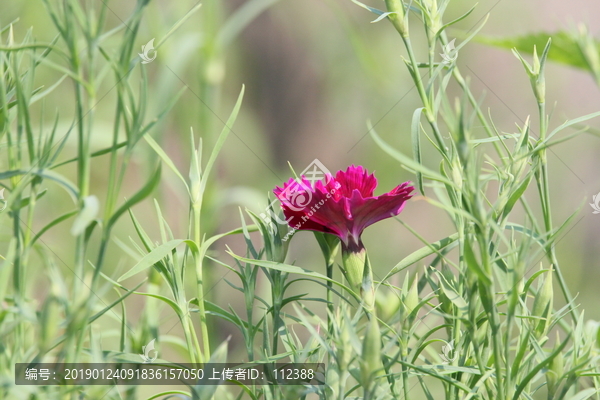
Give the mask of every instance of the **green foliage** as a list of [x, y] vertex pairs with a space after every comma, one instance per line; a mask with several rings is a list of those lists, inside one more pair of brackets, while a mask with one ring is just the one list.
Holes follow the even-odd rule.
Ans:
[[[197, 136], [191, 128], [187, 149], [188, 173], [183, 173], [157, 129], [190, 86], [158, 102], [160, 111], [152, 118], [150, 89], [154, 74], [140, 64], [135, 49], [149, 0], [138, 0], [127, 18], [107, 31], [107, 3], [43, 0], [56, 36], [50, 43], [37, 43], [30, 29], [17, 43], [12, 25], [0, 28], [0, 144], [7, 144], [0, 184], [6, 191], [6, 210], [0, 211], [2, 233], [0, 253], [0, 398], [62, 399], [89, 398], [122, 399], [150, 398], [287, 400], [482, 399], [600, 399], [600, 324], [585, 319], [566, 285], [555, 249], [559, 236], [570, 226], [575, 214], [556, 226], [551, 209], [547, 149], [573, 137], [559, 134], [598, 116], [599, 112], [568, 120], [550, 129], [546, 106], [544, 65], [554, 60], [588, 71], [600, 82], [599, 43], [582, 27], [578, 33], [537, 34], [505, 39], [476, 38], [481, 42], [512, 49], [530, 80], [538, 111], [539, 136], [532, 134], [530, 118], [513, 132], [505, 132], [492, 121], [460, 72], [460, 60], [437, 62], [437, 53], [449, 45], [447, 29], [470, 15], [474, 8], [450, 23], [443, 18], [450, 0], [384, 1], [385, 11], [351, 0], [378, 17], [372, 22], [389, 23], [405, 50], [405, 63], [421, 103], [413, 112], [409, 131], [400, 134], [412, 143], [412, 158], [367, 124], [373, 141], [413, 176], [421, 199], [445, 213], [455, 232], [432, 241], [403, 221], [398, 221], [422, 243], [373, 282], [368, 258], [358, 259], [363, 277], [334, 273], [342, 261], [336, 236], [315, 233], [327, 273], [320, 273], [314, 265], [296, 265], [287, 254], [296, 243], [275, 203], [267, 205], [266, 215], [240, 209], [240, 227], [218, 234], [210, 223], [219, 208], [214, 205], [217, 162], [240, 112], [246, 89], [243, 85], [219, 134], [208, 118], [224, 80], [224, 52], [245, 27], [277, 0], [248, 0], [223, 22], [220, 2], [197, 4], [170, 27], [157, 43], [157, 50], [198, 11], [202, 16], [198, 79], [203, 103]], [[162, 351], [169, 349], [185, 362], [198, 363], [248, 361], [266, 364], [278, 362], [324, 363], [321, 386], [193, 386], [180, 391], [154, 388], [150, 395], [135, 386], [106, 391], [96, 387], [40, 386], [25, 389], [14, 385], [13, 365], [18, 362], [139, 362], [139, 351], [154, 338]], [[58, 113], [52, 113], [52, 124], [38, 128], [32, 113], [67, 81], [74, 114], [62, 132]], [[184, 187], [188, 226], [172, 223], [159, 191], [167, 179], [161, 172], [163, 163], [177, 179], [169, 185]], [[114, 109], [107, 132], [94, 123], [94, 109], [107, 85], [114, 90]], [[34, 229], [41, 207], [61, 189], [73, 202]], [[208, 286], [216, 269], [224, 271], [228, 305], [215, 301]], [[44, 240], [67, 224], [72, 227], [59, 254], [50, 251]], [[104, 160], [106, 193], [94, 196], [92, 170]], [[416, 52], [410, 39], [421, 29], [409, 29], [417, 22], [425, 31], [424, 51]], [[60, 76], [48, 88], [36, 85], [40, 69]], [[239, 344], [221, 333], [222, 322], [239, 334]], [[177, 333], [165, 332], [165, 314], [176, 318]], [[233, 236], [246, 248], [227, 244], [223, 253], [217, 245]], [[104, 135], [111, 141], [93, 152], [92, 140]], [[117, 235], [123, 225], [136, 235], [127, 242]], [[37, 277], [47, 283], [48, 293], [38, 296]], [[155, 195], [154, 214], [142, 208]], [[111, 251], [124, 256], [113, 269]], [[482, 25], [457, 47], [468, 45]], [[67, 154], [67, 141], [75, 144], [74, 154]], [[204, 143], [213, 143], [205, 159]], [[401, 285], [397, 273], [406, 271]]]
[[494, 38], [481, 36], [476, 39], [478, 42], [496, 47], [508, 49], [515, 49], [521, 53], [530, 55], [534, 54], [535, 48], [542, 49], [551, 38], [552, 46], [549, 50], [548, 55], [548, 59], [552, 61], [573, 67], [584, 70], [592, 74], [600, 86], [600, 42], [592, 36], [584, 25], [580, 25], [578, 32], [560, 31], [551, 33], [540, 32], [514, 37]]

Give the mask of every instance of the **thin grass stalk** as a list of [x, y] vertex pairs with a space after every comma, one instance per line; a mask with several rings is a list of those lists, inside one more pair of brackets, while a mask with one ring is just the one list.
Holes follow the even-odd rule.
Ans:
[[420, 75], [418, 65], [410, 39], [407, 35], [401, 35], [403, 41], [409, 57], [411, 72], [420, 97], [425, 109], [425, 114], [428, 121], [431, 126], [438, 145], [443, 156], [447, 159], [445, 151], [446, 146], [445, 145], [430, 104], [429, 97], [428, 97]]
[[185, 289], [183, 280], [182, 271], [174, 271], [174, 276], [176, 284], [176, 297], [180, 312], [178, 316], [181, 321], [191, 363], [194, 364], [198, 362], [203, 363], [201, 353], [197, 347], [195, 346], [194, 339], [196, 335], [191, 320], [188, 309], [188, 305], [185, 294]]
[[[198, 299], [198, 311], [199, 315], [202, 339], [202, 348], [204, 352], [204, 360], [209, 360], [211, 355], [210, 346], [210, 341], [206, 316], [204, 288], [203, 275], [203, 264], [204, 254], [200, 254], [198, 258], [195, 262], [196, 266], [197, 291]], [[194, 242], [201, 245], [201, 219], [202, 199], [194, 203], [192, 207], [194, 232]]]
[[[549, 177], [547, 161], [547, 148], [540, 149], [541, 173], [541, 183], [538, 179], [538, 186], [540, 190], [540, 196], [542, 204], [542, 208], [546, 233], [553, 232], [553, 224], [551, 216], [551, 211], [549, 183]], [[554, 271], [565, 300], [569, 305], [569, 312], [575, 324], [578, 318], [573, 307], [573, 298], [563, 277], [556, 255], [555, 246], [553, 241], [549, 241], [546, 250], [549, 260], [554, 267]], [[545, 107], [545, 102], [538, 101], [538, 105], [540, 129], [540, 143], [546, 141], [547, 127], [547, 119]]]
[[333, 275], [334, 263], [326, 259], [326, 272], [328, 280], [326, 284], [327, 284], [327, 288], [326, 299], [328, 304], [327, 307], [327, 321], [328, 333], [330, 337], [333, 337], [334, 332], [333, 321], [334, 316], [333, 293]]
[[[493, 303], [491, 309], [488, 313], [488, 323], [490, 324], [492, 345], [493, 345], [494, 365], [496, 373], [497, 399], [505, 399], [504, 392], [504, 376], [501, 361], [502, 358], [501, 345], [502, 336], [500, 334], [500, 323], [497, 306]], [[492, 266], [489, 259], [489, 255], [487, 247], [489, 240], [487, 231], [480, 235], [479, 240], [481, 262], [484, 269], [488, 274], [488, 275], [493, 277]], [[486, 292], [488, 289], [490, 297], [495, 296], [494, 282], [492, 278], [492, 284], [490, 288], [485, 288]]]

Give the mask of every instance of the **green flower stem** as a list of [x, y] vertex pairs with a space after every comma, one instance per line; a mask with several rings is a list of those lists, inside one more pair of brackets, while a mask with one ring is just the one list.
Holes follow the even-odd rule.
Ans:
[[[426, 112], [427, 119], [431, 127], [440, 150], [443, 156], [447, 158], [445, 147], [435, 116], [431, 108], [429, 99], [427, 95], [420, 75], [418, 72], [418, 66], [410, 40], [407, 35], [402, 35], [402, 39], [406, 47], [411, 65], [411, 72]], [[500, 338], [496, 334], [499, 328], [499, 319], [495, 307], [490, 316], [490, 325], [494, 334], [492, 336], [494, 357], [494, 361], [496, 372], [498, 398], [504, 399], [504, 389], [502, 377]], [[486, 249], [482, 249], [481, 253], [483, 258], [489, 263], [489, 256]], [[491, 276], [491, 265], [488, 268]], [[480, 243], [488, 243], [486, 240]], [[494, 292], [492, 287], [491, 293]]]
[[[504, 377], [502, 369], [501, 360], [502, 359], [501, 344], [502, 337], [499, 335], [500, 331], [500, 323], [497, 306], [493, 303], [489, 310], [485, 307], [488, 314], [488, 323], [490, 324], [491, 332], [491, 339], [493, 348], [495, 373], [497, 390], [497, 399], [505, 399], [504, 392]], [[488, 276], [493, 277], [492, 267], [487, 247], [489, 241], [488, 232], [485, 231], [478, 235], [478, 240], [480, 249], [481, 263], [484, 271]], [[494, 296], [495, 292], [493, 281], [490, 287], [483, 288], [484, 290], [489, 291], [489, 297]]]
[[[203, 262], [204, 254], [200, 254], [196, 262], [197, 296], [198, 294], [198, 309], [200, 321], [202, 340], [205, 361], [210, 359], [210, 343], [206, 317], [204, 292], [203, 283]], [[201, 201], [193, 204], [192, 209], [194, 220], [194, 241], [201, 247], [200, 227], [201, 221]]]
[[409, 70], [417, 88], [420, 97], [423, 104], [426, 117], [429, 124], [433, 131], [436, 142], [443, 157], [451, 164], [451, 163], [446, 152], [446, 147], [434, 114], [434, 111], [428, 95], [424, 86], [422, 78], [420, 74], [418, 65], [410, 39], [408, 35], [401, 35], [403, 41], [409, 57], [410, 65]]
[[194, 364], [198, 362], [201, 363], [203, 362], [200, 352], [197, 359], [195, 348], [197, 347], [194, 344], [194, 339], [196, 335], [192, 324], [190, 318], [189, 314], [187, 311], [187, 304], [183, 298], [183, 301], [180, 305], [180, 307], [186, 307], [186, 309], [183, 309], [184, 314], [179, 316], [181, 321], [184, 332], [187, 347], [191, 363]]
[[333, 323], [332, 319], [334, 310], [332, 293], [333, 287], [333, 270], [334, 266], [333, 262], [327, 261], [326, 266], [326, 272], [328, 280], [327, 283], [327, 288], [326, 299], [328, 304], [327, 307], [328, 311], [327, 320], [328, 333], [333, 336]]
[[332, 321], [334, 309], [333, 302], [333, 271], [336, 257], [340, 244], [340, 240], [336, 236], [319, 232], [314, 232], [315, 237], [321, 249], [325, 261], [327, 278], [329, 279], [327, 282], [327, 290], [326, 297], [328, 304], [327, 308], [328, 312], [327, 320], [328, 332], [333, 338], [333, 321]]
[[[487, 372], [486, 368], [486, 364], [483, 359], [480, 344], [477, 339], [476, 333], [477, 323], [477, 315], [478, 313], [473, 306], [469, 311], [470, 311], [469, 319], [470, 321], [469, 331], [471, 342], [477, 363], [477, 367], [478, 367], [482, 376]], [[494, 398], [494, 393], [490, 385], [486, 384], [485, 387], [487, 391], [489, 400]], [[477, 292], [473, 291], [471, 294], [470, 299], [471, 303], [475, 304], [479, 297]]]
[[244, 297], [248, 324], [252, 327], [248, 332], [248, 334], [245, 338], [245, 341], [248, 355], [248, 359], [251, 363], [255, 359], [254, 348], [254, 339], [256, 331], [252, 321], [254, 321], [253, 314], [255, 294], [256, 284], [256, 275], [254, 271], [256, 271], [258, 267], [254, 266], [246, 266], [243, 283], [244, 289]]
[[[87, 75], [89, 81], [84, 83], [74, 80], [75, 90], [77, 129], [78, 134], [77, 147], [77, 162], [79, 198], [79, 205], [83, 208], [83, 199], [89, 195], [90, 189], [90, 173], [91, 169], [90, 140], [93, 118], [93, 112], [90, 106], [94, 102], [92, 90], [94, 76], [92, 50], [88, 51], [88, 64], [86, 74], [84, 72], [77, 45], [77, 38], [71, 33], [63, 37], [69, 48], [70, 66], [74, 74], [82, 78]], [[82, 307], [83, 316], [80, 322], [81, 326], [74, 326], [78, 331], [75, 347], [69, 345], [70, 356], [73, 361], [78, 359], [87, 335], [88, 325], [81, 321], [86, 321], [92, 310], [91, 293], [85, 302], [81, 301], [83, 280], [85, 275], [87, 245], [84, 234], [79, 234], [76, 240], [75, 257], [75, 274], [73, 296], [76, 309]], [[74, 24], [73, 7], [65, 7], [64, 12], [65, 24]], [[94, 281], [90, 287], [91, 292], [95, 291]]]
[[[409, 367], [403, 363], [401, 367], [402, 369], [402, 381], [403, 393], [404, 399], [409, 400], [409, 394], [410, 390], [409, 385]], [[399, 341], [401, 348], [402, 358], [404, 362], [408, 362], [408, 347], [406, 342], [404, 339], [405, 337], [409, 337], [408, 335], [404, 336]]]
[[[490, 137], [495, 137], [496, 135], [493, 129], [485, 116], [482, 111], [477, 100], [471, 91], [466, 82], [462, 76], [457, 65], [453, 66], [453, 75], [455, 79], [463, 91], [467, 96], [468, 100], [476, 114], [478, 119], [482, 124], [486, 133]], [[495, 141], [491, 143], [495, 147], [496, 153], [500, 156], [499, 158], [505, 165], [509, 161], [505, 161], [505, 158], [501, 150], [500, 144]], [[447, 39], [446, 42], [442, 44], [447, 44]]]
[[[76, 108], [78, 135], [78, 159], [77, 163], [78, 175], [79, 203], [81, 208], [83, 205], [83, 199], [89, 191], [89, 161], [86, 156], [86, 143], [83, 119], [84, 118], [82, 105], [84, 101], [83, 89], [79, 83], [75, 81], [76, 89]], [[75, 257], [75, 275], [82, 279], [74, 279], [73, 295], [75, 304], [79, 303], [79, 298], [82, 288], [81, 286], [84, 273], [85, 259], [85, 246], [84, 235], [79, 235], [76, 240]], [[75, 74], [82, 76], [80, 67], [78, 66], [79, 62], [75, 60], [73, 63], [73, 69]], [[72, 57], [77, 57], [75, 49], [75, 53]]]
[[[537, 182], [540, 193], [540, 197], [542, 200], [542, 208], [544, 216], [544, 222], [546, 233], [553, 232], [553, 226], [551, 216], [551, 210], [549, 186], [549, 176], [547, 162], [547, 153], [545, 148], [540, 150], [541, 170], [541, 183]], [[575, 323], [577, 323], [577, 316], [573, 307], [573, 298], [567, 286], [561, 271], [556, 255], [555, 247], [553, 243], [549, 243], [546, 248], [546, 251], [551, 263], [553, 264], [555, 274], [564, 297], [569, 306], [569, 312]], [[540, 141], [542, 142], [546, 139], [547, 127], [547, 118], [545, 108], [545, 102], [538, 102], [538, 106], [540, 125]]]

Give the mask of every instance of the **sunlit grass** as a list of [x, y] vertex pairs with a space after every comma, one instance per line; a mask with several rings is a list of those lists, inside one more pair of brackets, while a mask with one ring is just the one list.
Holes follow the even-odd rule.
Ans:
[[[107, 3], [44, 0], [45, 10], [58, 34], [50, 43], [38, 43], [30, 30], [16, 42], [13, 25], [0, 28], [0, 181], [8, 207], [0, 213], [3, 233], [0, 258], [0, 398], [58, 399], [77, 398], [135, 399], [175, 395], [195, 399], [299, 399], [599, 399], [599, 324], [586, 320], [565, 283], [555, 245], [576, 214], [561, 222], [553, 218], [550, 189], [554, 182], [548, 168], [548, 149], [570, 138], [558, 134], [599, 115], [595, 112], [552, 127], [546, 112], [545, 71], [553, 41], [544, 41], [544, 47], [514, 50], [530, 80], [538, 112], [515, 129], [496, 126], [457, 65], [459, 51], [477, 35], [485, 20], [453, 49], [447, 30], [463, 18], [448, 23], [443, 16], [449, 1], [420, 0], [407, 4], [397, 0], [386, 0], [384, 11], [353, 1], [374, 14], [375, 22], [393, 26], [421, 106], [414, 111], [410, 131], [400, 133], [413, 144], [410, 156], [387, 144], [368, 121], [369, 135], [382, 151], [411, 173], [420, 199], [444, 211], [456, 232], [428, 243], [424, 234], [397, 218], [422, 244], [381, 277], [373, 277], [369, 258], [363, 253], [361, 273], [346, 281], [349, 259], [339, 252], [339, 238], [316, 232], [326, 271], [325, 276], [309, 265], [296, 265], [286, 254], [295, 243], [275, 202], [265, 208], [266, 219], [248, 210], [240, 210], [240, 228], [218, 234], [204, 221], [215, 213], [206, 199], [214, 189], [216, 162], [242, 108], [246, 89], [242, 86], [220, 131], [208, 121], [223, 81], [222, 51], [241, 30], [274, 1], [247, 1], [221, 28], [212, 25], [220, 11], [214, 2], [206, 12], [199, 82], [205, 104], [198, 129], [191, 129], [186, 147], [190, 163], [182, 170], [153, 132], [177, 105], [187, 85], [153, 115], [149, 110], [151, 76], [138, 55], [138, 30], [150, 1], [139, 0], [126, 20], [113, 29], [106, 29]], [[143, 347], [156, 338], [163, 362], [169, 348], [186, 362], [264, 362], [325, 363], [323, 386], [188, 387], [173, 391], [162, 388], [70, 386], [15, 386], [14, 363], [37, 362], [139, 362]], [[153, 201], [153, 215], [141, 215], [133, 206], [152, 203], [167, 169], [185, 193], [189, 216], [184, 235], [176, 235], [160, 201]], [[227, 271], [228, 294], [242, 300], [243, 312], [208, 301], [206, 283], [208, 265]], [[68, 131], [59, 130], [60, 117], [45, 101], [63, 81], [71, 83], [70, 99], [76, 107]], [[64, 190], [73, 201], [68, 212], [42, 217], [46, 224], [35, 230], [48, 191]], [[107, 86], [115, 100], [109, 132], [100, 132], [94, 124], [95, 108]], [[241, 352], [232, 357], [230, 339], [210, 322], [219, 319], [232, 324], [242, 336]], [[43, 241], [64, 224], [71, 233], [59, 239], [71, 258], [63, 260]], [[125, 178], [142, 146], [150, 155], [134, 189]], [[211, 247], [232, 234], [245, 241], [246, 252], [214, 253]], [[105, 193], [92, 192], [92, 173], [98, 159], [107, 160]], [[204, 11], [198, 3], [155, 43], [156, 51], [192, 14]], [[35, 77], [44, 68], [62, 76], [49, 87], [37, 87]], [[166, 330], [160, 311], [165, 308], [176, 317], [181, 336]], [[38, 128], [32, 113], [40, 102], [51, 129]], [[123, 252], [129, 261], [117, 269], [107, 266], [110, 252]], [[115, 235], [116, 224], [128, 224], [136, 236], [124, 241]], [[92, 151], [94, 136], [109, 135], [111, 146]], [[410, 37], [425, 34], [427, 47], [415, 49]], [[64, 150], [68, 139], [78, 144], [73, 158]], [[437, 159], [421, 159], [426, 148], [436, 150]], [[450, 84], [461, 89], [456, 99], [447, 94]], [[73, 182], [64, 175], [67, 170], [75, 173]], [[581, 32], [580, 45], [591, 43]], [[538, 133], [532, 130], [532, 121], [537, 119]], [[591, 52], [589, 72], [595, 74]], [[38, 294], [41, 279], [46, 291]], [[556, 309], [559, 298], [567, 305]], [[532, 62], [520, 55], [533, 54]]]

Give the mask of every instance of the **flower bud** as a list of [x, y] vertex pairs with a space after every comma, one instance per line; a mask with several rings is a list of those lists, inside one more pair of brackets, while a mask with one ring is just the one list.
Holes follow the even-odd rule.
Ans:
[[522, 63], [530, 79], [531, 85], [538, 103], [541, 104], [545, 103], [545, 86], [544, 67], [550, 47], [551, 41], [549, 39], [540, 58], [539, 59], [535, 45], [533, 51], [533, 65], [531, 65], [526, 61], [522, 57], [517, 51], [513, 49], [513, 53]]
[[361, 371], [362, 385], [367, 389], [372, 385], [374, 377], [381, 374], [383, 366], [381, 359], [381, 336], [378, 321], [374, 314], [372, 314], [369, 322], [367, 328], [363, 341], [361, 360]]
[[338, 365], [340, 371], [347, 371], [351, 361], [353, 355], [352, 342], [351, 343], [352, 335], [349, 329], [352, 329], [351, 325], [348, 318], [345, 313], [338, 315], [339, 325], [339, 339], [336, 345], [336, 358]]
[[189, 174], [190, 184], [190, 199], [192, 204], [196, 205], [200, 203], [203, 196], [201, 159], [202, 155], [202, 138], [200, 138], [199, 144], [197, 149], [195, 143], [193, 129], [190, 129], [190, 144], [192, 151], [192, 158], [190, 164]]
[[535, 331], [541, 336], [544, 332], [549, 324], [549, 320], [552, 312], [553, 288], [552, 271], [549, 271], [538, 289], [538, 292], [533, 305], [532, 316], [542, 318], [536, 325]]
[[402, 0], [385, 0], [386, 6], [389, 13], [388, 18], [391, 22], [395, 28], [400, 34], [401, 36], [406, 37], [408, 36], [408, 27], [406, 23], [404, 11], [404, 5]]
[[56, 321], [59, 321], [61, 316], [61, 306], [59, 298], [52, 294], [44, 303], [41, 315], [41, 330], [39, 348], [41, 352], [46, 352], [51, 347], [52, 343], [55, 339], [58, 329], [58, 325]]
[[[419, 305], [418, 288], [418, 280], [416, 276], [414, 277], [411, 287], [405, 295], [403, 301], [406, 313], [406, 315], [410, 315], [415, 309]], [[408, 280], [408, 275], [407, 278]]]
[[[564, 372], [564, 359], [563, 354], [561, 351], [557, 356], [553, 358], [549, 364], [548, 369], [546, 376], [548, 388], [549, 397], [554, 397], [554, 393], [556, 393], [557, 388], [559, 379], [563, 376]], [[560, 344], [560, 338], [557, 332], [557, 337], [555, 346], [555, 350]]]
[[393, 318], [398, 312], [401, 304], [400, 299], [398, 295], [392, 291], [389, 291], [385, 293], [380, 289], [376, 292], [375, 303], [377, 313], [383, 321], [390, 322]]
[[360, 242], [358, 245], [347, 245], [343, 244], [342, 249], [343, 273], [350, 286], [355, 292], [359, 293], [362, 283], [367, 254], [366, 250]]

